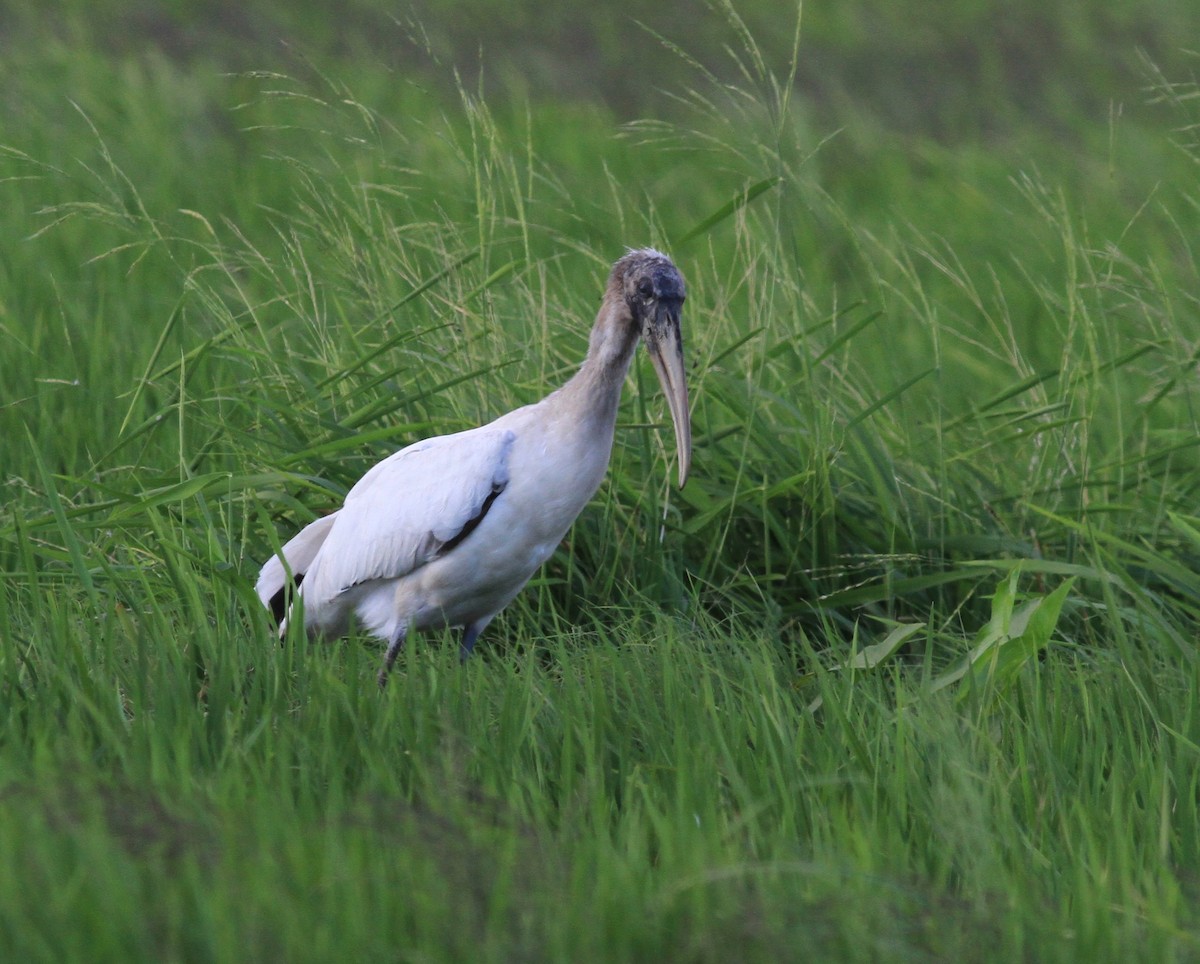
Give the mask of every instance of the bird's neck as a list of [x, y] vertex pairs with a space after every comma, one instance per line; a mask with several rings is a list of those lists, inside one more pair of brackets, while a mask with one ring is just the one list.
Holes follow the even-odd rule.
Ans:
[[601, 308], [590, 336], [588, 352], [579, 370], [561, 389], [562, 400], [575, 411], [608, 426], [614, 426], [623, 384], [639, 339], [638, 327], [629, 319], [624, 305], [607, 297]]

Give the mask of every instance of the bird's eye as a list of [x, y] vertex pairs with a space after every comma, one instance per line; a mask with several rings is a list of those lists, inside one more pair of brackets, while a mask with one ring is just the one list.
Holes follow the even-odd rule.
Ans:
[[653, 295], [653, 285], [648, 281], [641, 281], [638, 286], [638, 293], [645, 299], [650, 299]]

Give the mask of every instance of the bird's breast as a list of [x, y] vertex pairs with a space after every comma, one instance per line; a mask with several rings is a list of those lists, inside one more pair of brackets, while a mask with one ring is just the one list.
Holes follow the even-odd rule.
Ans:
[[520, 526], [528, 532], [530, 545], [548, 543], [553, 549], [596, 492], [604, 477], [611, 448], [611, 440], [601, 440], [596, 447], [578, 446], [549, 446], [527, 454], [514, 452], [508, 489], [504, 494], [510, 510], [516, 516]]

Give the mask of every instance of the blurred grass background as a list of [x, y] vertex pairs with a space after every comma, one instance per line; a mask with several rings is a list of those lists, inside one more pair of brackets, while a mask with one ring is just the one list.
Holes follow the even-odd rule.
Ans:
[[[1, 885], [0, 957], [231, 960], [258, 957], [781, 959], [803, 949], [817, 959], [1189, 959], [1197, 953], [1197, 617], [1200, 607], [1196, 368], [1199, 359], [1197, 10], [1181, 2], [844, 4], [659, 6], [120, 3], [106, 0], [0, 10], [0, 475], [0, 861], [15, 870]], [[609, 479], [550, 564], [489, 631], [479, 658], [460, 671], [437, 633], [413, 648], [386, 699], [373, 692], [374, 646], [275, 644], [249, 586], [272, 541], [331, 508], [372, 461], [421, 436], [467, 427], [542, 395], [577, 366], [609, 262], [645, 242], [672, 253], [690, 282], [685, 327], [696, 428], [695, 477], [676, 493], [654, 380], [634, 366]]]

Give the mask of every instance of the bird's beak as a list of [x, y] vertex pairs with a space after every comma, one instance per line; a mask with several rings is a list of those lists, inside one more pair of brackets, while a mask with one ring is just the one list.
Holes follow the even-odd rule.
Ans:
[[681, 316], [681, 304], [658, 304], [652, 317], [647, 320], [643, 337], [667, 401], [674, 425], [677, 444], [679, 483], [681, 489], [686, 482], [691, 461], [691, 426], [680, 322]]

